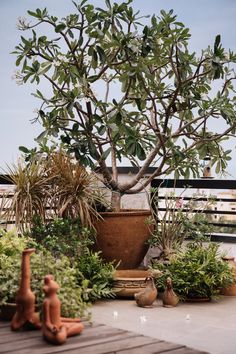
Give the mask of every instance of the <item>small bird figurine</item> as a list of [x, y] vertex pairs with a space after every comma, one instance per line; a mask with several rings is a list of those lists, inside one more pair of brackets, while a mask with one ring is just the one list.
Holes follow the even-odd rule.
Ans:
[[163, 306], [166, 307], [173, 307], [177, 306], [178, 302], [179, 302], [179, 298], [178, 297], [173, 290], [172, 280], [169, 276], [166, 281], [166, 288], [163, 294]]
[[134, 295], [137, 305], [141, 307], [150, 307], [156, 299], [157, 295], [157, 290], [155, 286], [154, 281], [152, 277], [148, 277], [145, 279], [145, 283], [147, 283], [146, 288], [138, 293], [137, 293]]

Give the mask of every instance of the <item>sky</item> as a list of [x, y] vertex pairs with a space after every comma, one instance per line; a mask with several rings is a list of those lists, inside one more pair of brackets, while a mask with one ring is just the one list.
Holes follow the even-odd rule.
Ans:
[[[15, 56], [11, 54], [15, 46], [19, 43], [22, 32], [17, 29], [16, 25], [18, 17], [27, 16], [27, 10], [34, 10], [38, 7], [43, 8], [47, 7], [49, 13], [61, 17], [73, 12], [74, 8], [71, 0], [0, 0], [0, 33], [1, 39], [0, 62], [0, 76], [1, 80], [0, 91], [0, 168], [4, 168], [8, 164], [13, 163], [19, 157], [19, 152], [18, 148], [21, 144], [30, 148], [36, 145], [34, 139], [39, 135], [42, 130], [39, 124], [32, 124], [30, 120], [36, 115], [32, 112], [39, 107], [39, 101], [30, 94], [35, 91], [36, 87], [29, 84], [18, 86], [12, 78], [15, 69]], [[217, 34], [221, 34], [223, 46], [227, 49], [230, 48], [236, 52], [236, 28], [235, 24], [236, 10], [236, 0], [230, 0], [133, 0], [133, 5], [135, 9], [140, 10], [141, 14], [146, 15], [158, 14], [161, 9], [168, 10], [173, 9], [179, 20], [189, 27], [192, 35], [190, 43], [190, 48], [194, 51], [200, 52], [200, 50], [206, 48], [209, 44], [212, 45]], [[229, 178], [236, 178], [236, 168], [234, 163], [236, 156], [236, 138], [225, 143], [225, 148], [232, 149], [232, 159], [228, 168]], [[89, 0], [93, 5], [102, 7], [105, 0]], [[123, 1], [116, 0], [117, 4]]]

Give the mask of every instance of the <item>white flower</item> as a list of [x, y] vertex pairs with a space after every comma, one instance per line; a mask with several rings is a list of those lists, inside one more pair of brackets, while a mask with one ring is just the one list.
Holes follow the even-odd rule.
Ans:
[[208, 100], [208, 96], [205, 94], [201, 94], [201, 99], [204, 100]]
[[226, 60], [230, 60], [230, 57], [228, 52], [224, 52], [224, 56]]
[[73, 86], [78, 89], [80, 88], [80, 84], [78, 82]]
[[86, 97], [84, 97], [84, 99], [86, 103], [90, 102], [90, 98]]
[[25, 30], [29, 28], [30, 28], [30, 21], [29, 23], [25, 17], [18, 17], [16, 27], [20, 30]]
[[185, 101], [185, 99], [181, 96], [179, 96], [178, 99], [180, 103], [184, 103]]
[[68, 62], [68, 60], [66, 56], [61, 54], [60, 53], [57, 57], [57, 60], [61, 61], [59, 62], [64, 62], [64, 63]]
[[157, 44], [160, 45], [162, 45], [164, 43], [162, 39], [160, 38], [157, 39]]
[[11, 75], [11, 79], [15, 81], [17, 85], [23, 85], [24, 81], [23, 82], [23, 77], [22, 73], [18, 70], [15, 70], [12, 76]]
[[61, 64], [62, 63], [58, 60], [54, 59], [53, 62], [53, 63], [55, 67], [59, 67]]

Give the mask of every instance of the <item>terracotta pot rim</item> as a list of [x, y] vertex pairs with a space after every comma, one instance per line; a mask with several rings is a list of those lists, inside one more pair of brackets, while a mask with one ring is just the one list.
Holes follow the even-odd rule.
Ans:
[[[144, 281], [148, 275], [149, 277], [151, 272], [147, 269], [148, 270], [142, 269], [119, 269], [115, 272], [114, 279], [116, 281]], [[126, 271], [129, 275], [130, 276], [125, 276]], [[121, 274], [124, 273], [124, 275]]]
[[112, 211], [108, 212], [102, 212], [98, 213], [103, 217], [103, 216], [108, 217], [113, 217], [128, 216], [145, 215], [150, 215], [151, 213], [150, 209], [122, 209], [121, 211], [117, 212]]

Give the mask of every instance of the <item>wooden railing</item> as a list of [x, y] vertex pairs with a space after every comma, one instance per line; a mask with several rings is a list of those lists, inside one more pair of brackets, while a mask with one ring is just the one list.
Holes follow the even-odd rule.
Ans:
[[[236, 180], [202, 179], [190, 179], [186, 180], [182, 179], [177, 180], [171, 179], [154, 179], [151, 184], [151, 187], [156, 189], [159, 193], [158, 200], [163, 200], [167, 197], [162, 193], [164, 188], [170, 190], [175, 190], [176, 196], [178, 199], [178, 194], [176, 190], [186, 190], [188, 195], [183, 197], [183, 201], [188, 201], [192, 199], [190, 191], [196, 190], [202, 193], [204, 190], [206, 195], [207, 196], [199, 197], [198, 196], [197, 201], [209, 201], [209, 196], [215, 196], [214, 197], [214, 202], [213, 207], [205, 210], [203, 212], [208, 215], [212, 215], [214, 217], [209, 219], [209, 223], [213, 225], [214, 231], [212, 234], [212, 240], [228, 242], [236, 242], [236, 198], [231, 198], [219, 197], [219, 192], [222, 192], [230, 190], [235, 190], [235, 196], [236, 194]], [[233, 220], [229, 220], [226, 222], [222, 222], [218, 216], [229, 216]], [[229, 206], [229, 203], [235, 204], [235, 210], [231, 210], [227, 209], [227, 203]], [[226, 206], [220, 210], [217, 207], [218, 202]], [[163, 206], [157, 209], [164, 212], [167, 209]], [[209, 195], [206, 191], [210, 191]], [[222, 232], [222, 227], [225, 230]], [[184, 209], [183, 209], [183, 211], [189, 211]], [[215, 217], [218, 220], [214, 220]]]

